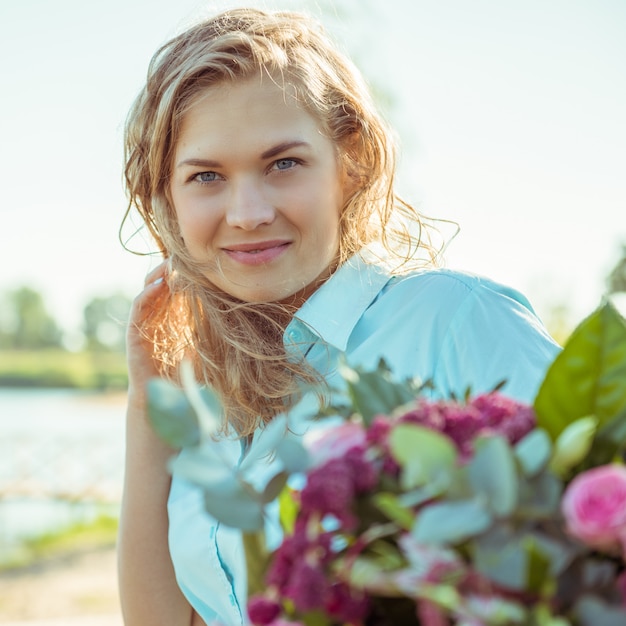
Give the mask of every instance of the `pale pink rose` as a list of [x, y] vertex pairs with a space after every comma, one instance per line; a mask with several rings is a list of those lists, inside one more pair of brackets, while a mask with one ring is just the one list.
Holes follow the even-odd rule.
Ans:
[[349, 449], [366, 445], [366, 434], [362, 425], [354, 422], [346, 422], [336, 426], [330, 427], [324, 430], [316, 431], [310, 435], [307, 435], [306, 446], [310, 454], [314, 466], [318, 466], [323, 464], [332, 459], [343, 457]]
[[590, 546], [605, 549], [610, 549], [622, 546], [626, 539], [626, 467], [615, 464], [598, 467], [584, 472], [573, 479], [567, 488], [563, 497], [561, 508], [565, 518], [568, 532]]

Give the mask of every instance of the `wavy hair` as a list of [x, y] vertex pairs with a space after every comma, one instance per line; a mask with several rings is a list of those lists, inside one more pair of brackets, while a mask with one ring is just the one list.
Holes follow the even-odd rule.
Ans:
[[198, 379], [214, 388], [222, 399], [229, 424], [243, 437], [278, 413], [287, 410], [298, 398], [302, 383], [324, 383], [308, 364], [286, 354], [282, 335], [295, 310], [281, 303], [244, 303], [217, 289], [204, 275], [200, 266], [190, 257], [179, 230], [170, 191], [173, 157], [185, 113], [201, 93], [226, 83], [265, 74], [280, 85], [295, 89], [297, 102], [317, 119], [322, 132], [333, 142], [354, 190], [345, 202], [340, 219], [339, 265], [353, 255], [367, 251], [391, 264], [396, 272], [411, 265], [419, 252], [427, 251], [427, 261], [434, 261], [434, 251], [425, 237], [426, 229], [418, 213], [394, 194], [395, 144], [392, 134], [377, 110], [361, 74], [311, 18], [299, 13], [240, 9], [228, 11], [196, 25], [164, 44], [151, 59], [146, 83], [133, 104], [125, 128], [125, 180], [129, 203], [125, 218], [136, 208], [163, 254], [171, 260], [170, 294], [143, 329], [152, 341], [162, 375], [175, 379], [178, 363], [185, 355], [193, 361]]

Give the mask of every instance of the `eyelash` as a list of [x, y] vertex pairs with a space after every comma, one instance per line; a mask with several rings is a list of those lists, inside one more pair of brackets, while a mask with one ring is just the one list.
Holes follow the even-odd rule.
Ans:
[[[295, 158], [287, 157], [283, 157], [271, 163], [268, 169], [270, 171], [286, 172], [291, 170], [297, 165], [302, 164], [302, 160]], [[201, 185], [210, 185], [220, 180], [221, 175], [213, 171], [203, 171], [195, 174], [191, 176], [190, 181], [194, 181]], [[293, 165], [284, 169], [277, 168], [277, 164], [282, 162], [291, 162]], [[215, 178], [213, 180], [205, 181], [201, 180], [200, 177], [209, 174], [214, 174]]]

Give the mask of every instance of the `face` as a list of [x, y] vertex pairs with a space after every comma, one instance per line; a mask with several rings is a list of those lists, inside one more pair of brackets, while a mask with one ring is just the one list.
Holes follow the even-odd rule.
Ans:
[[183, 119], [180, 136], [175, 151], [171, 185], [171, 195], [183, 239], [190, 254], [195, 260], [206, 264], [206, 275], [216, 287], [241, 300], [251, 302], [288, 300], [299, 305], [328, 276], [336, 261], [339, 243], [339, 219], [344, 200], [344, 175], [333, 143], [322, 134], [317, 120], [296, 103], [289, 90], [283, 90], [270, 79], [257, 77], [243, 82], [221, 84], [208, 90], [198, 98]]

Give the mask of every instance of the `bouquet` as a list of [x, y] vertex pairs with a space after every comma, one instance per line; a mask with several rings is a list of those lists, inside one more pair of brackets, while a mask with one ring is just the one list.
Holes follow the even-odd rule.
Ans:
[[[183, 374], [183, 392], [158, 379], [149, 384], [150, 414], [158, 433], [172, 444], [192, 446], [192, 454], [172, 462], [177, 470], [220, 498], [205, 498], [211, 514], [221, 521], [243, 529], [248, 566], [250, 623], [260, 626], [510, 625], [539, 626], [616, 626], [626, 624], [626, 333], [626, 322], [608, 301], [578, 326], [548, 371], [532, 407], [512, 400], [496, 389], [489, 393], [435, 401], [428, 400], [420, 381], [395, 381], [383, 361], [374, 372], [343, 367], [344, 400], [330, 412], [343, 418], [339, 425], [328, 427], [309, 447], [288, 432], [284, 418], [278, 418], [265, 427], [242, 464], [226, 474], [213, 436], [218, 425], [219, 404], [209, 390], [197, 388], [189, 371]], [[276, 550], [267, 552], [262, 536], [266, 506], [278, 499], [284, 538]], [[245, 473], [268, 452], [276, 455], [281, 468], [262, 489], [253, 487]]]

